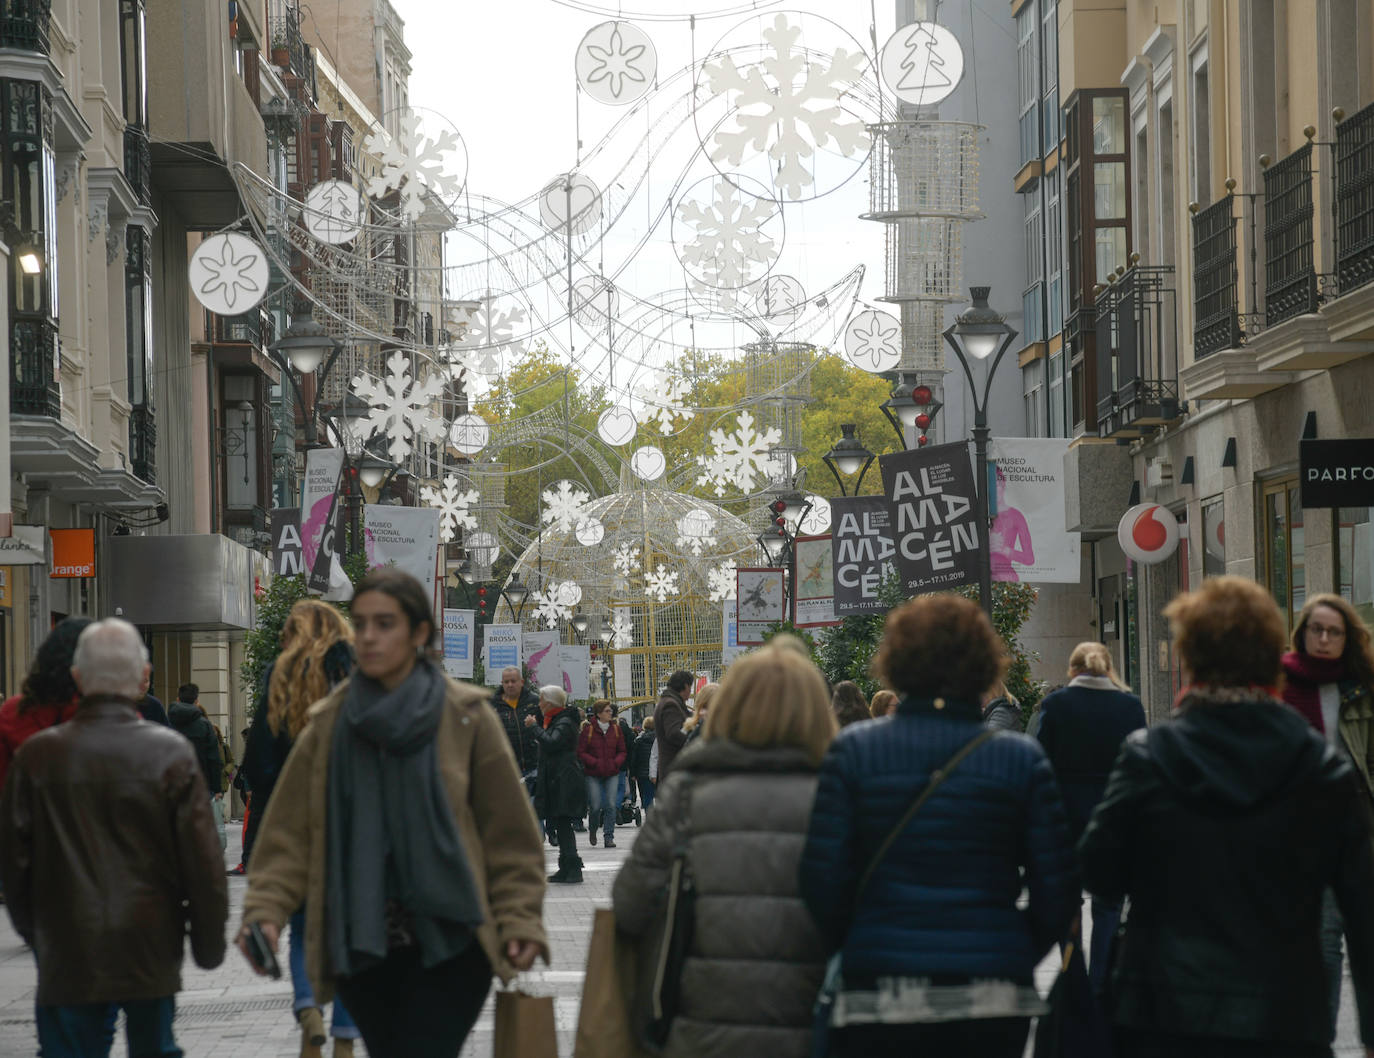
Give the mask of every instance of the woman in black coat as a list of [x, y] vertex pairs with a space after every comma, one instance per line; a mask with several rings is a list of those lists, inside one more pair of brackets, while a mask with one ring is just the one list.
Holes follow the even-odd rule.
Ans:
[[549, 685], [540, 689], [539, 705], [543, 716], [542, 728], [531, 715], [525, 719], [526, 726], [534, 729], [538, 747], [538, 774], [534, 802], [535, 813], [554, 831], [559, 849], [559, 870], [548, 878], [551, 883], [582, 883], [582, 860], [577, 854], [573, 822], [587, 813], [587, 796], [585, 776], [576, 754], [580, 725], [579, 710], [568, 707], [566, 692], [560, 687]]

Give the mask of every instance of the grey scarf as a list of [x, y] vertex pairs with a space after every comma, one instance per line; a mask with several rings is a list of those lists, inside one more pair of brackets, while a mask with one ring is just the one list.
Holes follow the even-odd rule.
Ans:
[[329, 952], [335, 974], [353, 975], [384, 959], [388, 952], [388, 904], [400, 912], [421, 951], [423, 966], [432, 967], [465, 951], [483, 918], [472, 872], [439, 772], [435, 740], [446, 697], [446, 680], [429, 660], [419, 660], [411, 674], [391, 692], [355, 669], [334, 728], [329, 770], [327, 825], [327, 915]]

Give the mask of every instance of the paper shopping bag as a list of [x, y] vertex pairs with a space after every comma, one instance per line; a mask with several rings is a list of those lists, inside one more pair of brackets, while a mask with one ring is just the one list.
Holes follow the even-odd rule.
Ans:
[[495, 1014], [494, 1058], [558, 1058], [555, 1028], [553, 997], [537, 997], [513, 989], [497, 992]]
[[648, 1053], [638, 1046], [631, 1031], [631, 1001], [636, 979], [636, 951], [634, 941], [617, 931], [613, 910], [597, 908], [589, 948], [573, 1058], [647, 1058]]

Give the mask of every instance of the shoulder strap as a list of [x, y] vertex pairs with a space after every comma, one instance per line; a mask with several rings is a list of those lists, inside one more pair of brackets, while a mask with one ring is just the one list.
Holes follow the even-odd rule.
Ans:
[[891, 829], [871, 858], [860, 878], [853, 903], [857, 904], [878, 865], [921, 807], [958, 766], [981, 745], [995, 736], [995, 731], [985, 730], [963, 746], [941, 767], [933, 771], [927, 784], [911, 803], [895, 826]]

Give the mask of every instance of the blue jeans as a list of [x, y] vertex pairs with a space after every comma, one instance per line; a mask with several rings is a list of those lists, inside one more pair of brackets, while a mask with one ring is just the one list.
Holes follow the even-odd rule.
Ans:
[[1095, 994], [1102, 994], [1106, 981], [1110, 948], [1120, 923], [1122, 911], [1121, 906], [1103, 902], [1091, 898], [1092, 932], [1090, 940], [1088, 971], [1089, 980]]
[[121, 1006], [126, 1015], [126, 1035], [129, 1058], [183, 1058], [184, 1053], [176, 1044], [172, 1031], [175, 1014], [175, 997], [168, 996], [158, 999], [63, 1006], [57, 1005], [37, 1005], [35, 1009], [39, 1048], [43, 1058], [108, 1058], [113, 1042], [117, 1013]]
[[[288, 958], [294, 993], [293, 1011], [298, 1014], [302, 1010], [317, 1006], [305, 965], [304, 914], [303, 907], [292, 915], [289, 922], [289, 954]], [[337, 996], [333, 1002], [330, 1035], [338, 1039], [354, 1040], [359, 1038], [360, 1033], [349, 1012]]]
[[616, 812], [619, 802], [614, 801], [619, 780], [619, 774], [604, 778], [586, 777], [586, 781], [590, 814], [589, 819], [589, 826], [594, 827], [596, 822], [596, 813], [605, 806], [602, 822], [605, 838], [609, 840], [614, 840], [616, 820]]
[[628, 773], [625, 769], [619, 772], [619, 780], [616, 805], [623, 804], [626, 799], [628, 780]]

